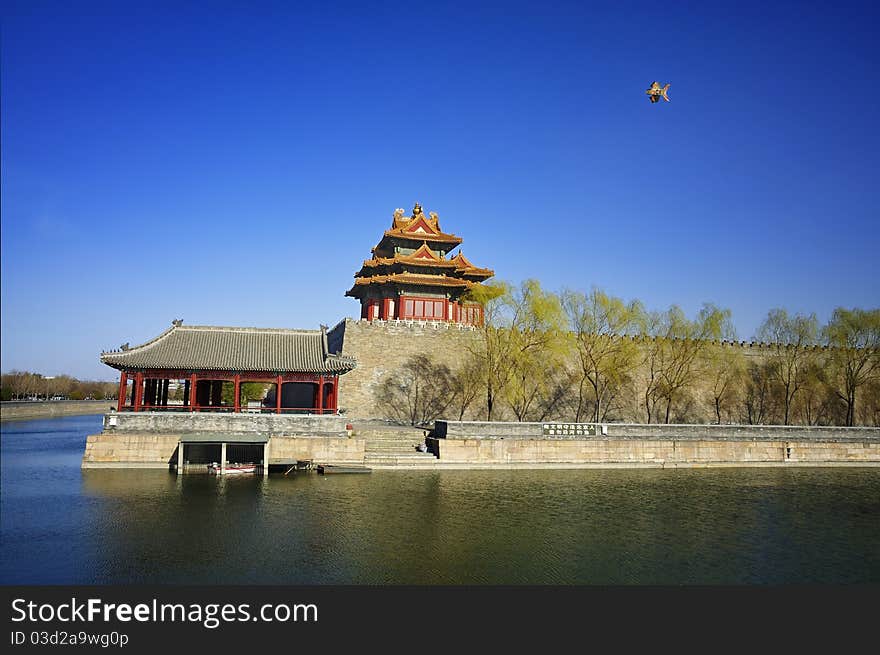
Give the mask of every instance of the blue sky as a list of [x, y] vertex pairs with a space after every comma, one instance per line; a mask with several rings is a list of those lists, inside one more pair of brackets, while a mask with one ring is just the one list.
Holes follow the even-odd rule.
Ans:
[[[828, 317], [836, 306], [880, 306], [880, 197], [877, 4], [609, 2], [457, 3], [4, 3], [2, 24], [2, 367], [114, 380], [116, 373], [98, 362], [99, 351], [150, 339], [179, 318], [190, 324], [315, 328], [358, 314], [358, 303], [342, 295], [399, 206], [439, 212], [442, 228], [463, 237], [466, 257], [511, 282], [536, 277], [549, 290], [599, 288], [658, 310], [677, 302], [691, 316], [707, 300], [731, 309], [740, 339], [751, 337], [771, 307]], [[669, 103], [650, 104], [644, 91], [653, 80], [671, 83]]]

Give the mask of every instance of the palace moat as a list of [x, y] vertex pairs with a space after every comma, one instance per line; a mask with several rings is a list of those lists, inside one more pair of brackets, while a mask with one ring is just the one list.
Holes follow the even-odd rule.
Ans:
[[133, 583], [394, 584], [674, 584], [880, 583], [880, 468], [773, 468], [674, 470], [378, 471], [366, 476], [321, 476], [314, 473], [237, 479], [177, 475], [163, 470], [80, 470], [85, 438], [101, 429], [100, 415], [12, 422], [2, 424], [2, 556], [0, 579], [4, 584]]

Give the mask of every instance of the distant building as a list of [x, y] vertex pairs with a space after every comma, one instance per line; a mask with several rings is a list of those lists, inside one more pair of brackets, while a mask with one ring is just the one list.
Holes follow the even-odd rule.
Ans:
[[391, 229], [385, 231], [378, 245], [372, 249], [373, 257], [364, 261], [360, 270], [355, 274], [355, 285], [345, 294], [361, 301], [361, 318], [371, 320], [411, 319], [481, 325], [484, 319], [482, 305], [467, 300], [467, 291], [493, 276], [494, 271], [473, 265], [460, 252], [449, 259], [447, 254], [461, 244], [463, 239], [455, 235], [442, 232], [437, 214], [432, 211], [427, 217], [417, 202], [411, 216], [405, 216], [403, 208], [396, 210], [393, 217]]

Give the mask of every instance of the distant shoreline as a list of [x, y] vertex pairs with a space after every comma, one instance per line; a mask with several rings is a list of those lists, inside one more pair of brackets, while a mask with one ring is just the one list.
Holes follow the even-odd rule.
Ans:
[[117, 401], [112, 400], [86, 401], [69, 400], [65, 401], [5, 401], [0, 404], [0, 421], [5, 422], [9, 421], [59, 417], [64, 416], [99, 414], [105, 414], [111, 407], [115, 408]]

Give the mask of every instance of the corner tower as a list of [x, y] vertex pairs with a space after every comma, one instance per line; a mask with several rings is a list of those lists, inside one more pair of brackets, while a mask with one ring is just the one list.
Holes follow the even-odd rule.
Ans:
[[447, 255], [462, 243], [462, 239], [454, 234], [444, 233], [440, 228], [438, 215], [434, 212], [425, 215], [420, 205], [416, 202], [411, 216], [406, 216], [403, 209], [397, 209], [393, 215], [391, 229], [385, 231], [380, 241], [372, 250], [372, 258], [364, 261], [362, 267], [355, 275], [355, 284], [345, 295], [359, 299], [361, 303], [361, 318], [371, 320], [405, 319], [443, 321], [474, 325], [483, 324], [482, 305], [467, 300], [467, 291], [494, 275], [493, 270], [476, 267], [459, 252], [451, 258]]

